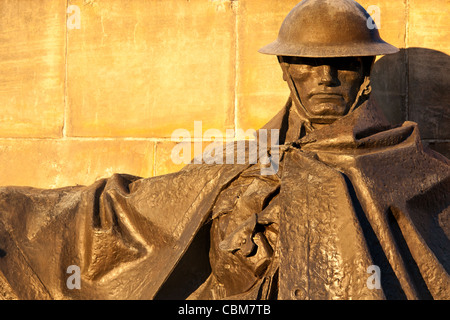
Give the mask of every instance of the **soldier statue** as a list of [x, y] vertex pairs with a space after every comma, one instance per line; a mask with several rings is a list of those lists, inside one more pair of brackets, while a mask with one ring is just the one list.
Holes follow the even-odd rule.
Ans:
[[[277, 56], [285, 80], [290, 90], [288, 102], [262, 129], [278, 130], [278, 150], [268, 149], [268, 155], [278, 158], [277, 169], [270, 174], [262, 174], [263, 161], [228, 164], [211, 163], [189, 164], [176, 173], [148, 178], [117, 174], [89, 185], [47, 190], [24, 187], [0, 187], [0, 297], [22, 299], [362, 299], [450, 299], [449, 254], [450, 218], [450, 168], [448, 159], [422, 145], [417, 124], [409, 121], [394, 126], [387, 121], [371, 97], [370, 74], [376, 56], [396, 53], [398, 49], [382, 40], [377, 29], [368, 27], [369, 14], [354, 0], [302, 0], [285, 18], [276, 41], [260, 49], [261, 53]], [[79, 271], [80, 279], [78, 289], [68, 285], [70, 270]]]

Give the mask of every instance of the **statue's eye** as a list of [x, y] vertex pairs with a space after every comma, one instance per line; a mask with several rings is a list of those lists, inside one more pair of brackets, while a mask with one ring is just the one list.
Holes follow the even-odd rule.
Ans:
[[337, 59], [333, 59], [332, 64], [337, 70], [347, 70], [354, 71], [359, 70], [362, 66], [360, 59], [356, 58], [335, 58]]
[[308, 65], [304, 64], [300, 65], [296, 64], [294, 65], [290, 65], [289, 70], [290, 73], [293, 78], [300, 78], [306, 74], [312, 71], [313, 67], [313, 66]]

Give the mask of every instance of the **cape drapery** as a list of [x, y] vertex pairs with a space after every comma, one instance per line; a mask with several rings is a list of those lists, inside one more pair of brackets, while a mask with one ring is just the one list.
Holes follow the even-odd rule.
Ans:
[[[387, 123], [370, 100], [350, 114], [325, 127], [302, 136], [302, 124], [289, 103], [265, 128], [280, 129], [280, 170], [272, 176], [260, 175], [260, 164], [191, 164], [176, 173], [144, 179], [119, 173], [90, 185], [47, 190], [25, 187], [0, 187], [0, 297], [26, 299], [139, 299], [168, 298], [219, 299], [226, 298], [267, 299], [446, 299], [450, 299], [449, 254], [450, 220], [450, 167], [447, 158], [423, 148], [416, 123], [408, 122], [394, 128]], [[81, 268], [81, 289], [69, 289], [66, 282], [69, 276], [67, 270], [72, 264]], [[379, 267], [381, 287], [372, 289], [368, 284], [370, 266]]]

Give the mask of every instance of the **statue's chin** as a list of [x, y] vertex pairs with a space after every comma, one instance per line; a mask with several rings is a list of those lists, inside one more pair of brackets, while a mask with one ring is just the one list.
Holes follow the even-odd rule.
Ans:
[[316, 116], [333, 116], [337, 117], [344, 116], [347, 110], [347, 106], [343, 104], [339, 104], [330, 102], [323, 102], [325, 103], [320, 103], [309, 106], [308, 110], [311, 115]]

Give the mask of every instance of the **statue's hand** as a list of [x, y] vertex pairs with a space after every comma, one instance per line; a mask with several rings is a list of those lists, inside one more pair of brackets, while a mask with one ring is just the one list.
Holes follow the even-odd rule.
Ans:
[[237, 229], [225, 238], [219, 245], [219, 249], [225, 251], [229, 252], [239, 257], [242, 262], [252, 270], [257, 277], [263, 274], [269, 264], [273, 254], [273, 250], [263, 231], [256, 231], [265, 227], [257, 224], [258, 216], [254, 214], [237, 228]]

